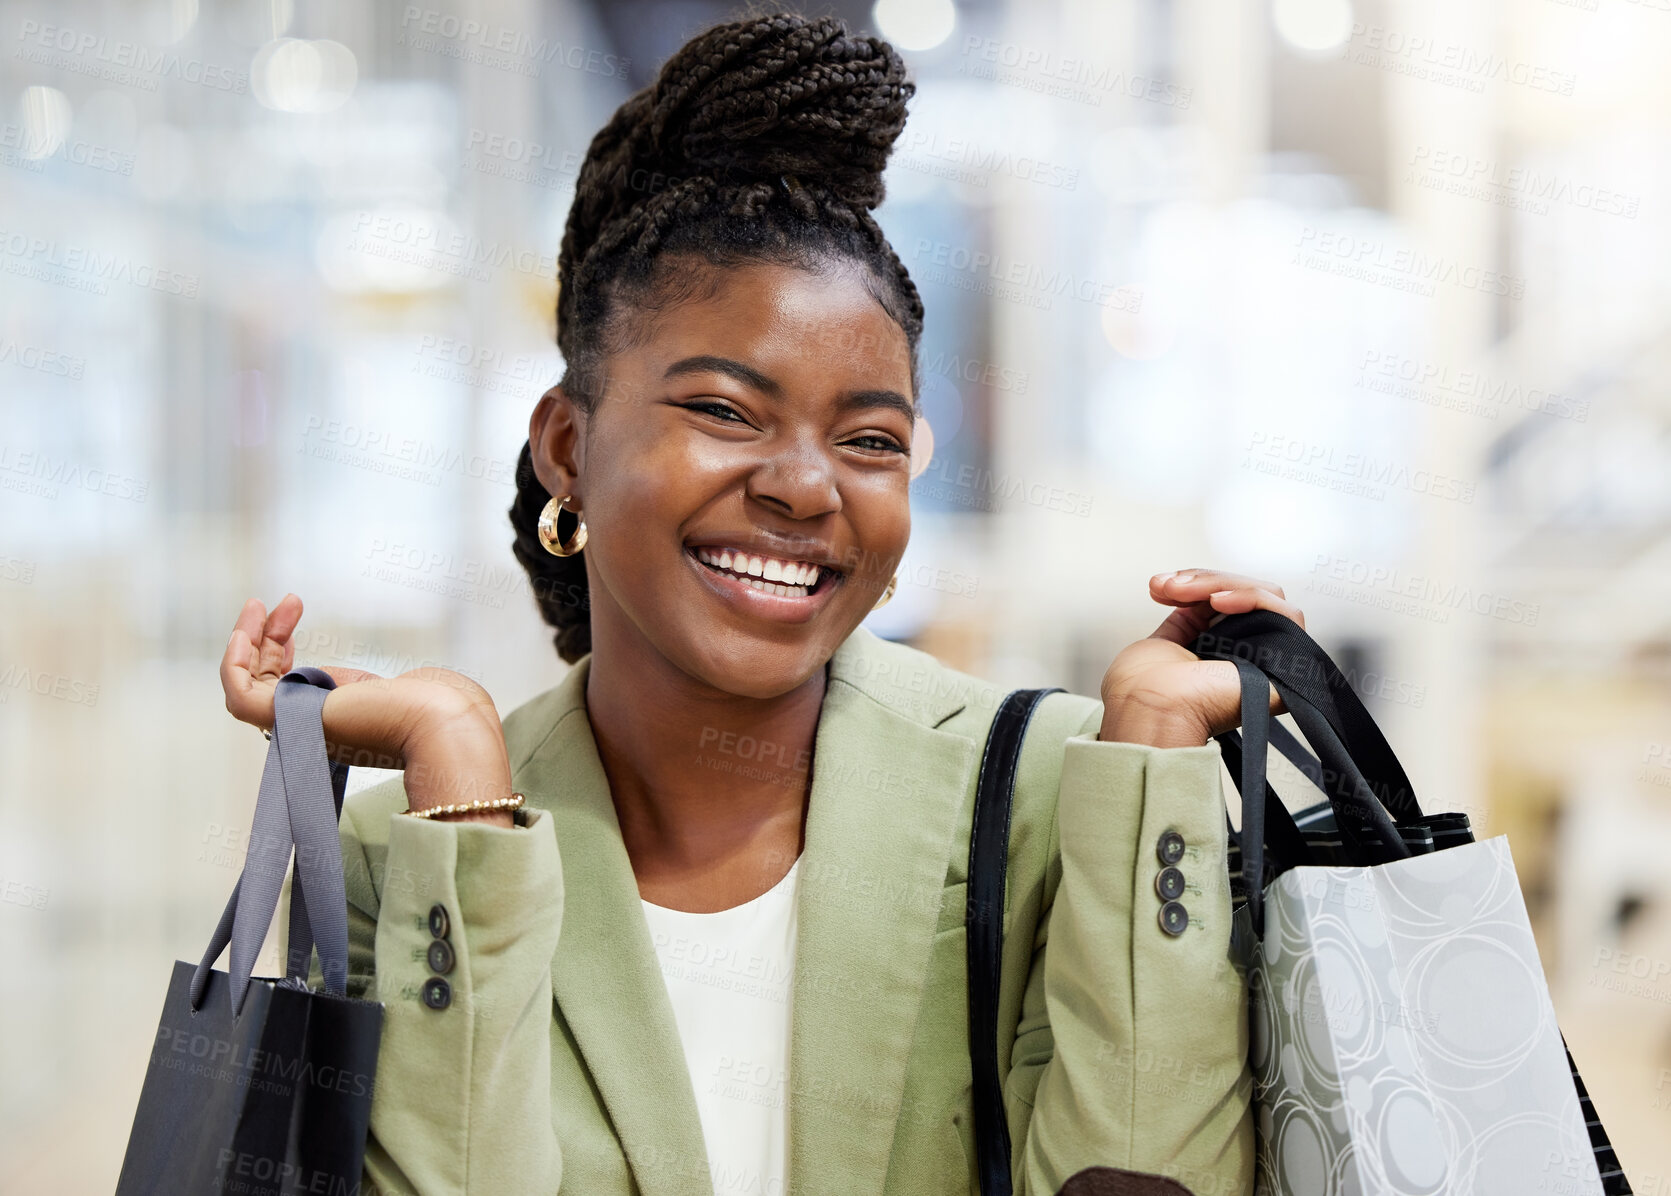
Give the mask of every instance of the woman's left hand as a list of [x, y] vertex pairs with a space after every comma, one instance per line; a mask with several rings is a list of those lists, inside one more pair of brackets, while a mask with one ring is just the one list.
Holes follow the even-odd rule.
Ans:
[[[1275, 583], [1208, 569], [1187, 569], [1150, 578], [1150, 596], [1157, 602], [1177, 607], [1149, 637], [1131, 644], [1119, 653], [1104, 676], [1100, 692], [1105, 710], [1099, 739], [1167, 747], [1204, 745], [1211, 737], [1240, 725], [1241, 689], [1238, 668], [1229, 661], [1202, 660], [1187, 647], [1219, 616], [1262, 608], [1278, 612], [1304, 627], [1304, 615]], [[1286, 709], [1273, 689], [1270, 707], [1274, 715]]]

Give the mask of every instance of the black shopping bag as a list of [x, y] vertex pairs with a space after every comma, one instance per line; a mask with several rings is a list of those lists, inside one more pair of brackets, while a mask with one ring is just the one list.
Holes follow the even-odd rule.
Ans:
[[[321, 712], [332, 679], [320, 669], [298, 668], [282, 677], [275, 694], [275, 728], [261, 783], [245, 867], [201, 963], [175, 963], [118, 1184], [117, 1196], [163, 1193], [262, 1196], [322, 1193], [358, 1196], [383, 1015], [382, 1004], [347, 997], [347, 930], [338, 823], [348, 768], [326, 758]], [[250, 976], [273, 913], [294, 847], [288, 971], [283, 979]], [[306, 982], [316, 938], [325, 988], [311, 991]], [[211, 966], [230, 942], [230, 971], [214, 971]]]

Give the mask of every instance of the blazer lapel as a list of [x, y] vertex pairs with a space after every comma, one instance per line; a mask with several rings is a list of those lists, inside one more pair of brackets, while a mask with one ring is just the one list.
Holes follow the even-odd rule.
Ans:
[[713, 1189], [699, 1117], [677, 1028], [641, 905], [641, 900], [585, 708], [584, 691], [590, 656], [576, 663], [560, 682], [557, 723], [517, 783], [554, 816], [566, 894], [562, 932], [552, 966], [554, 997], [579, 1044], [643, 1196], [712, 1196]]
[[[881, 1192], [884, 1188], [912, 1041], [948, 867], [977, 755], [974, 742], [931, 726], [962, 707], [963, 699], [897, 681], [895, 665], [917, 669], [921, 662], [891, 659], [901, 649], [860, 626], [836, 652], [815, 737], [810, 799], [797, 902], [796, 978], [791, 1008], [789, 1191]], [[712, 1189], [701, 1126], [677, 1029], [584, 705], [589, 655], [575, 664], [551, 693], [551, 730], [516, 776], [517, 786], [554, 817], [566, 892], [563, 929], [552, 967], [555, 999], [577, 1040], [644, 1196], [710, 1196]]]
[[860, 627], [834, 657], [815, 742], [811, 796], [799, 883], [796, 979], [792, 1010], [790, 1192], [883, 1192], [910, 1053], [949, 863], [977, 753], [973, 741], [928, 726], [903, 710], [937, 721], [963, 705], [946, 697], [900, 692], [889, 682], [888, 652], [901, 650]]

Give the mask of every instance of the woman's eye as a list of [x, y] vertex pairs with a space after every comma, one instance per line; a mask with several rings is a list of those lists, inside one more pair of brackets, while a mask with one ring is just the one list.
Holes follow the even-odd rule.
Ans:
[[887, 453], [909, 453], [909, 449], [891, 436], [854, 436], [848, 444], [858, 444], [864, 448], [872, 448], [881, 449]]
[[728, 422], [746, 422], [735, 409], [719, 403], [704, 401], [696, 401], [694, 402], [682, 403], [678, 405], [687, 409], [709, 413], [716, 413], [722, 417], [736, 417]]
[[858, 438], [848, 443], [861, 444], [867, 441], [879, 449], [904, 454], [910, 451], [891, 438], [878, 436], [867, 436]]
[[[733, 422], [747, 425], [748, 421], [736, 409], [718, 402], [697, 400], [675, 404], [686, 409], [714, 415], [723, 422]], [[847, 443], [899, 454], [908, 454], [910, 450], [891, 437], [876, 435], [855, 438]]]

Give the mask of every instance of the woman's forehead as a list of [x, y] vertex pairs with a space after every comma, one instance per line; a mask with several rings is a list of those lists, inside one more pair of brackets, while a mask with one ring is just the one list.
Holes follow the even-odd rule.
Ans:
[[747, 361], [780, 363], [782, 368], [808, 368], [851, 373], [900, 375], [909, 387], [910, 358], [908, 337], [876, 298], [861, 267], [813, 271], [791, 266], [753, 264], [727, 269], [690, 299], [659, 311], [636, 353], [652, 369], [694, 355], [709, 354]]

